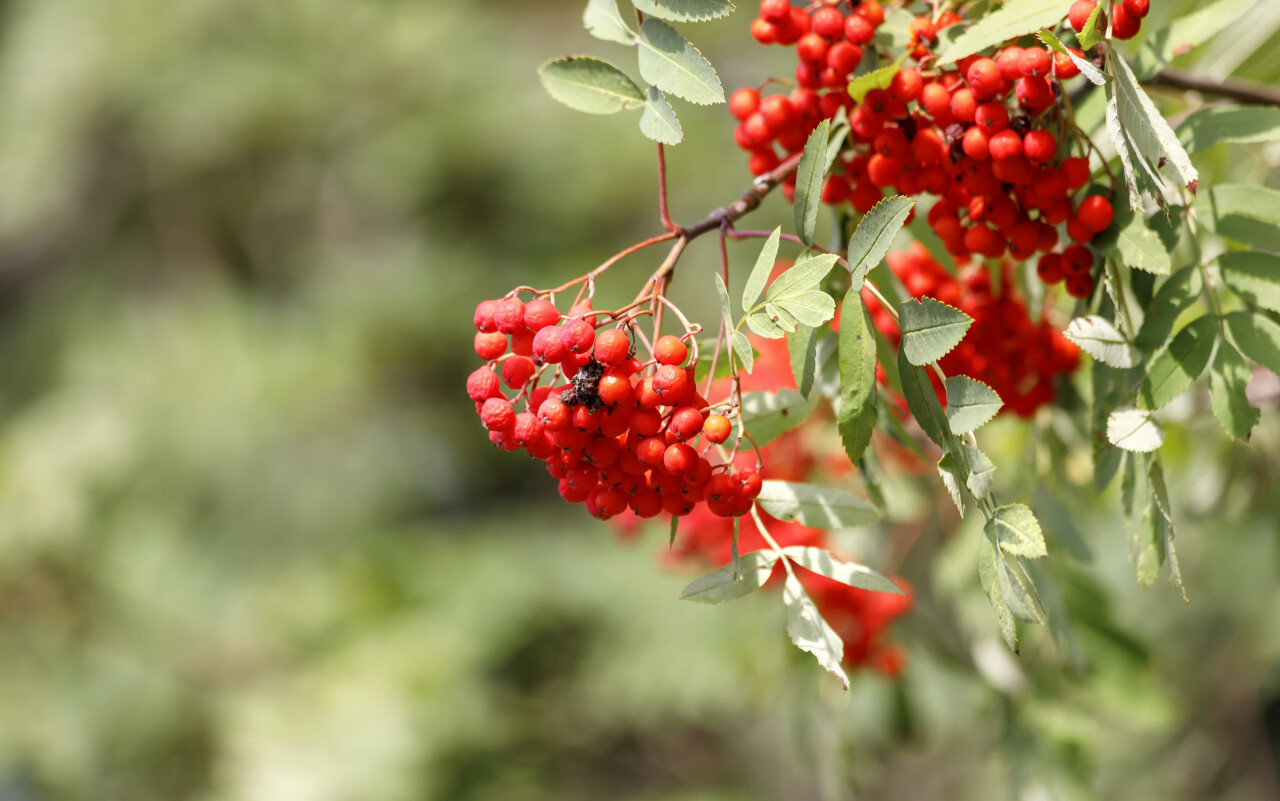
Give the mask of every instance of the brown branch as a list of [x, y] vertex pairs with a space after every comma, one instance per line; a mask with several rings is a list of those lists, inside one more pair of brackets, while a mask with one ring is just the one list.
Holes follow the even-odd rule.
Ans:
[[1207, 94], [1231, 99], [1246, 103], [1280, 106], [1280, 89], [1256, 82], [1232, 78], [1217, 80], [1175, 69], [1164, 69], [1148, 81], [1150, 85], [1182, 90], [1192, 90]]

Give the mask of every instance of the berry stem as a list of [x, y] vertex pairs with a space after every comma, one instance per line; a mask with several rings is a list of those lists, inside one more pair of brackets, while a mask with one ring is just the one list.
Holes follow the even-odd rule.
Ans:
[[664, 144], [658, 143], [656, 147], [657, 151], [658, 193], [660, 220], [663, 227], [669, 232], [675, 232], [679, 229], [672, 221], [669, 215], [667, 195], [666, 165]]

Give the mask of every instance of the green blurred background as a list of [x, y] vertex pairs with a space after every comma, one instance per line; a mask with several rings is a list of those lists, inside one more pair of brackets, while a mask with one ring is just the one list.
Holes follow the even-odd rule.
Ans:
[[[580, 2], [443, 3], [387, 0], [10, 0], [0, 13], [0, 801], [205, 799], [212, 801], [959, 798], [1280, 799], [1280, 502], [1273, 487], [1280, 433], [1273, 399], [1250, 446], [1225, 444], [1202, 398], [1187, 398], [1168, 447], [1190, 606], [1163, 582], [1146, 592], [1135, 586], [1114, 490], [1098, 500], [1087, 489], [1087, 445], [1060, 465], [1061, 480], [1035, 488], [1018, 478], [1018, 460], [1045, 459], [1035, 430], [1008, 422], [983, 435], [1005, 473], [1005, 495], [1033, 500], [1055, 539], [1051, 604], [1073, 628], [1032, 633], [1020, 659], [1004, 652], [975, 574], [976, 529], [936, 517], [940, 499], [904, 481], [896, 497], [921, 540], [902, 569], [918, 588], [917, 610], [896, 630], [912, 661], [901, 683], [860, 673], [848, 694], [786, 642], [776, 596], [705, 608], [677, 600], [688, 575], [659, 566], [664, 531], [627, 543], [558, 498], [540, 465], [490, 449], [465, 397], [474, 304], [519, 283], [558, 284], [656, 230], [652, 149], [629, 116], [581, 118], [543, 95], [534, 68], [553, 56], [591, 51], [632, 67], [633, 57], [580, 31]], [[668, 151], [674, 217], [689, 221], [734, 198], [748, 183], [725, 110], [678, 105], [688, 142]], [[746, 45], [750, 8], [690, 32], [731, 89], [790, 69], [787, 53]], [[1275, 81], [1277, 5], [1269, 3], [1194, 57], [1208, 72]], [[1219, 147], [1200, 160], [1208, 180], [1262, 180], [1275, 152]], [[626, 263], [602, 299], [629, 297], [657, 256]], [[889, 529], [845, 537], [850, 550], [883, 548]], [[690, 248], [686, 273], [714, 264], [714, 241]], [[675, 287], [694, 310], [706, 307], [706, 280]], [[772, 197], [753, 227], [785, 222], [790, 210]]]

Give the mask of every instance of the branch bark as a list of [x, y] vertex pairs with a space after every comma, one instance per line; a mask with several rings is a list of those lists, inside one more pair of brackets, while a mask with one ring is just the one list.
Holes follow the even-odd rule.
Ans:
[[1179, 70], [1167, 69], [1160, 72], [1149, 81], [1150, 85], [1182, 90], [1192, 90], [1211, 95], [1232, 99], [1245, 103], [1280, 106], [1280, 89], [1256, 82], [1231, 78], [1216, 80]]

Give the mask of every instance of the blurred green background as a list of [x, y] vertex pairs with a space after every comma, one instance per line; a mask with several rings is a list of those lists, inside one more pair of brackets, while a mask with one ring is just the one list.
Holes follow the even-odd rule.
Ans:
[[[1034, 430], [1008, 422], [983, 433], [1013, 498], [1032, 499], [1055, 539], [1051, 609], [1071, 613], [1070, 631], [1031, 632], [1021, 659], [1004, 652], [975, 574], [976, 528], [936, 517], [939, 499], [904, 482], [897, 496], [921, 539], [903, 569], [918, 590], [917, 609], [896, 631], [912, 659], [902, 682], [858, 674], [848, 695], [785, 640], [776, 596], [705, 608], [676, 600], [688, 576], [659, 566], [664, 531], [628, 544], [559, 499], [540, 465], [490, 449], [465, 396], [473, 304], [519, 283], [558, 284], [656, 230], [652, 147], [635, 132], [636, 117], [581, 118], [543, 95], [534, 68], [553, 56], [592, 51], [633, 70], [633, 57], [580, 31], [580, 2], [441, 3], [388, 0], [10, 0], [0, 13], [0, 801], [205, 799], [215, 801], [957, 798], [1280, 799], [1280, 501], [1273, 487], [1280, 439], [1274, 396], [1251, 446], [1225, 444], [1202, 398], [1187, 398], [1168, 447], [1190, 606], [1163, 582], [1147, 592], [1135, 586], [1114, 491], [1100, 498], [1066, 480], [1035, 488], [1018, 478], [1018, 460], [1045, 459]], [[674, 217], [689, 221], [737, 196], [748, 178], [725, 109], [678, 105], [688, 142], [668, 151]], [[787, 53], [747, 45], [748, 8], [691, 32], [731, 89], [790, 69]], [[1194, 56], [1209, 73], [1275, 81], [1277, 6], [1264, 2], [1258, 14]], [[1261, 180], [1275, 152], [1219, 147], [1201, 159], [1207, 180]], [[629, 297], [657, 257], [648, 253], [623, 266], [602, 299]], [[694, 310], [705, 306], [708, 284], [695, 275], [675, 288]], [[714, 264], [714, 241], [691, 247], [685, 272]], [[753, 227], [785, 222], [791, 210], [772, 197]], [[851, 550], [884, 548], [888, 529], [845, 539]], [[1080, 470], [1084, 445], [1057, 473], [1084, 485]]]

